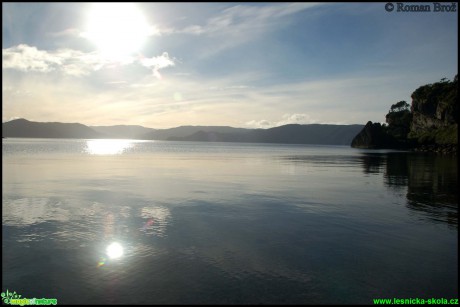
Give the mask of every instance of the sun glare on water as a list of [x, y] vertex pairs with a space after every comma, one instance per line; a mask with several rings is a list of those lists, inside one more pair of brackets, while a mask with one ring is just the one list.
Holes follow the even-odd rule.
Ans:
[[86, 146], [85, 151], [90, 154], [95, 155], [114, 155], [122, 153], [133, 146], [133, 142], [130, 140], [122, 140], [114, 139], [116, 140], [106, 139], [101, 139], [99, 140], [86, 140]]
[[111, 259], [117, 259], [123, 256], [123, 249], [122, 245], [116, 242], [113, 242], [107, 247], [106, 252], [107, 256]]
[[146, 20], [144, 15], [136, 5], [132, 3], [96, 3], [91, 6], [87, 16], [86, 27], [85, 31], [82, 35], [94, 43], [98, 50], [103, 56], [113, 60], [119, 60], [134, 53], [139, 52], [149, 35], [150, 28]]

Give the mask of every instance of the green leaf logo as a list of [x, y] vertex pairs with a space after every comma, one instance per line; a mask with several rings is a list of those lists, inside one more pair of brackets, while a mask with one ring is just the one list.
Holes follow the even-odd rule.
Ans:
[[13, 293], [11, 291], [10, 293], [8, 289], [7, 288], [6, 292], [2, 292], [1, 295], [2, 299], [5, 304], [10, 304], [11, 299], [16, 299], [21, 298], [21, 295], [18, 295], [15, 290]]

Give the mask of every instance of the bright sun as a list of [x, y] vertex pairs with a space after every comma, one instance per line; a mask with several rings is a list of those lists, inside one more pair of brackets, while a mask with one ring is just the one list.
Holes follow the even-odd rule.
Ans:
[[135, 4], [129, 3], [94, 3], [90, 9], [86, 25], [86, 30], [83, 35], [95, 44], [98, 50], [102, 55], [111, 59], [117, 60], [137, 52], [141, 49], [149, 33], [150, 28], [143, 14]]

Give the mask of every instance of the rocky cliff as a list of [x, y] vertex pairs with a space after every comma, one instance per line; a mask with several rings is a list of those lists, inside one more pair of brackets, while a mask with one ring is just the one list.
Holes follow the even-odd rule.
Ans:
[[377, 123], [368, 122], [361, 132], [352, 140], [351, 146], [355, 148], [368, 148], [373, 149], [382, 148], [409, 149], [427, 151], [436, 151], [456, 153], [458, 148], [458, 113], [457, 86], [458, 88], [457, 75], [451, 82], [443, 78], [439, 83], [429, 84], [420, 87], [411, 94], [412, 102], [410, 110], [394, 108], [397, 106], [407, 104], [402, 101], [392, 106], [392, 110], [386, 116], [387, 125], [381, 125]]
[[370, 149], [393, 148], [397, 145], [396, 140], [389, 135], [384, 128], [380, 123], [373, 123], [369, 121], [357, 136], [352, 140], [351, 147], [357, 148]]
[[457, 96], [458, 88], [457, 75], [452, 82], [441, 80], [441, 82], [425, 85], [418, 88], [411, 96], [412, 100], [411, 111], [413, 115], [409, 136], [411, 138], [416, 139], [418, 144], [423, 145], [446, 144], [458, 144], [458, 103]]

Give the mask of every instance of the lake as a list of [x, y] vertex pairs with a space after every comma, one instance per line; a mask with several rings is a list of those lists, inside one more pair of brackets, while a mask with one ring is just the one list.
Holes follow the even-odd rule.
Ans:
[[386, 150], [366, 150], [335, 146], [112, 140], [23, 139], [3, 139], [2, 179], [2, 291], [16, 292], [26, 298], [56, 298], [60, 304], [373, 304], [373, 298], [458, 298], [458, 192], [457, 157]]

